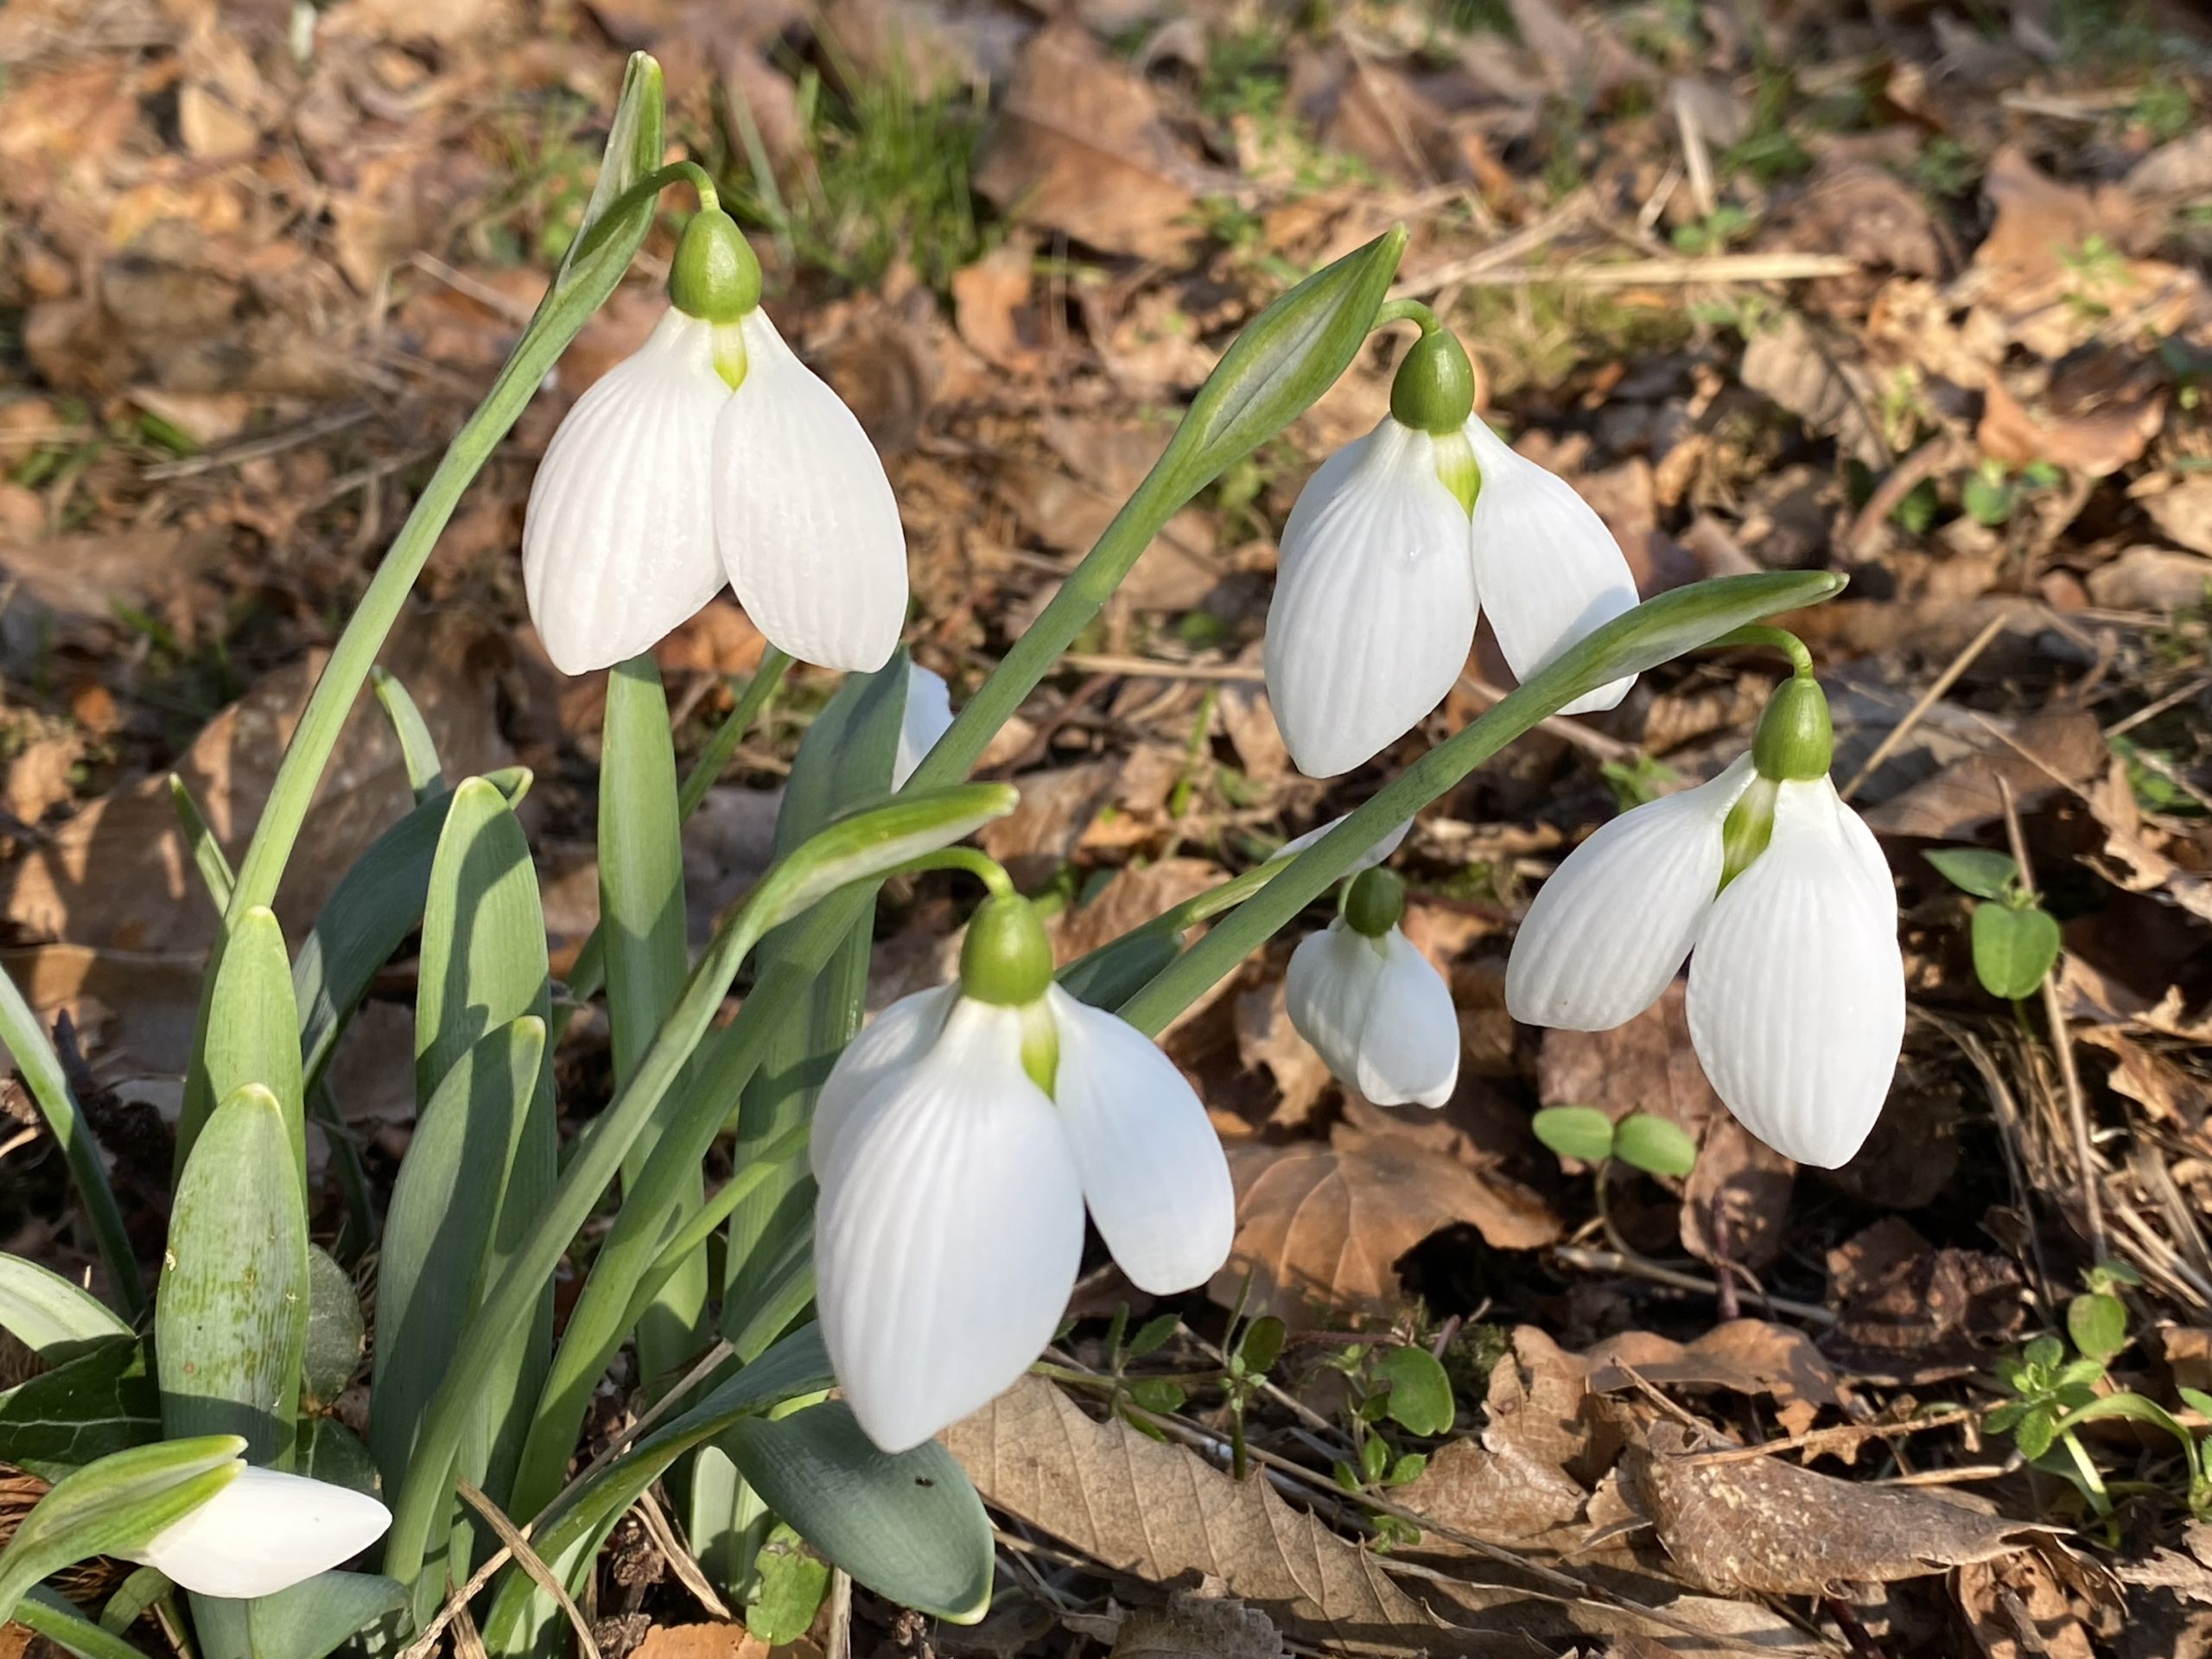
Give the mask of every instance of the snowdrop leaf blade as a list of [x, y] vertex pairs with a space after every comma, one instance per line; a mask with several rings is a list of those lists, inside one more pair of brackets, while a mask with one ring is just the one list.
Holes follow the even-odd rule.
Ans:
[[723, 406], [713, 432], [714, 522], [724, 569], [749, 617], [774, 645], [799, 660], [843, 671], [872, 671], [883, 666], [897, 645], [907, 607], [906, 547], [896, 501], [875, 448], [849, 408], [791, 351], [762, 311], [755, 309], [741, 322], [747, 353], [747, 376]]
[[[599, 880], [610, 1040], [617, 1083], [626, 1081], [679, 994], [689, 967], [684, 913], [683, 856], [675, 806], [677, 779], [668, 706], [658, 669], [648, 656], [620, 662], [608, 677], [603, 730], [598, 823]], [[650, 1137], [641, 1137], [626, 1160], [626, 1173], [632, 1174], [650, 1147]]]
[[[266, 906], [249, 910], [232, 928], [216, 969], [216, 982], [204, 1052], [213, 1101], [226, 1099], [248, 1083], [267, 1088], [281, 1106], [303, 1191], [305, 1178], [303, 1092], [297, 1017], [289, 957], [277, 918]], [[201, 1124], [187, 1117], [180, 1120], [176, 1167], [182, 1170]]]
[[14, 1622], [78, 1659], [143, 1659], [143, 1649], [91, 1621], [63, 1595], [43, 1586], [33, 1586], [16, 1605]]
[[34, 1584], [67, 1566], [98, 1554], [131, 1553], [242, 1475], [242, 1440], [232, 1434], [163, 1441], [111, 1454], [59, 1480], [22, 1519], [0, 1557], [0, 1618], [3, 1620]]
[[175, 1437], [227, 1433], [244, 1437], [251, 1456], [273, 1461], [291, 1449], [311, 1291], [307, 1218], [283, 1110], [267, 1088], [248, 1083], [217, 1108], [188, 1160], [177, 1190], [156, 1307], [155, 1338], [166, 1432]]
[[0, 1326], [50, 1365], [64, 1363], [105, 1341], [131, 1336], [130, 1327], [91, 1294], [52, 1270], [17, 1255], [0, 1254]]
[[1197, 393], [1164, 459], [1182, 499], [1294, 420], [1338, 379], [1363, 345], [1395, 275], [1406, 241], [1403, 227], [1395, 227], [1312, 275], [1265, 308], [1241, 333]]
[[1269, 702], [1294, 761], [1308, 776], [1330, 777], [1355, 767], [1407, 732], [1440, 702], [1465, 665], [1476, 620], [1476, 589], [1466, 553], [1466, 514], [1434, 474], [1433, 439], [1386, 417], [1358, 446], [1360, 455], [1323, 505], [1287, 527], [1264, 643]]
[[407, 1590], [395, 1580], [376, 1574], [327, 1571], [255, 1602], [248, 1612], [249, 1627], [257, 1659], [323, 1659], [351, 1637], [406, 1605]]
[[562, 422], [538, 467], [526, 510], [523, 546], [525, 589], [531, 616], [556, 667], [573, 676], [607, 666], [649, 650], [711, 600], [726, 580], [715, 542], [713, 497], [715, 423], [732, 397], [712, 365], [712, 327], [670, 308], [644, 346], [593, 383]]
[[[1546, 667], [1579, 639], [1637, 607], [1638, 591], [1617, 541], [1599, 515], [1567, 482], [1514, 452], [1477, 416], [1465, 428], [1483, 475], [1471, 523], [1477, 591], [1509, 665], [1523, 679]], [[1618, 705], [1632, 683], [1633, 676], [1618, 678], [1569, 701], [1558, 712], [1574, 715]]]
[[888, 1602], [962, 1624], [973, 1624], [988, 1609], [995, 1544], [988, 1518], [963, 1469], [943, 1446], [930, 1440], [901, 1453], [886, 1453], [871, 1442], [848, 1406], [834, 1400], [780, 1418], [752, 1417], [734, 1424], [717, 1441], [765, 1501], [826, 1558]]
[[1449, 987], [1427, 958], [1395, 928], [1382, 941], [1386, 951], [1360, 1044], [1357, 1084], [1363, 1095], [1377, 1105], [1414, 1103], [1433, 1108], [1445, 1104], [1456, 1087], [1461, 1057], [1459, 1030]]
[[380, 1501], [350, 1489], [264, 1468], [247, 1467], [203, 1503], [188, 1512], [129, 1553], [164, 1573], [180, 1586], [202, 1596], [241, 1600], [274, 1594], [338, 1566], [370, 1547], [389, 1526], [390, 1513]]
[[1057, 988], [1046, 993], [1061, 1044], [1053, 1094], [1092, 1217], [1120, 1266], [1135, 1285], [1155, 1294], [1173, 1294], [1205, 1283], [1227, 1259], [1235, 1229], [1234, 1193], [1224, 1154], [1202, 1104], [1180, 1071], [1158, 1046], [1113, 1014], [1090, 1007]]
[[1656, 1001], [1683, 963], [1719, 887], [1725, 856], [1721, 829], [1728, 811], [1753, 777], [1747, 756], [1703, 785], [1648, 803], [1609, 822], [1567, 855], [1540, 889], [1517, 931], [1508, 962], [1506, 997], [1509, 1012], [1523, 1023], [1573, 1030], [1606, 1030], [1626, 1023]]
[[399, 747], [413, 797], [417, 804], [445, 791], [448, 785], [432, 734], [416, 703], [398, 677], [380, 666], [372, 670], [370, 683]]
[[1688, 1007], [1693, 1045], [1715, 1090], [1734, 1115], [1768, 1145], [1801, 1163], [1834, 1168], [1849, 1160], [1869, 1134], [1886, 1097], [1902, 1044], [1905, 999], [1894, 891], [1884, 883], [1878, 892], [1866, 861], [1880, 855], [1865, 826], [1824, 780], [1781, 785], [1770, 845], [1715, 902], [1692, 957]]
[[1020, 1011], [962, 1000], [931, 1053], [918, 1065], [885, 1079], [844, 1131], [843, 1162], [821, 1192], [816, 1218], [817, 1303], [824, 1338], [847, 1400], [871, 1439], [887, 1452], [906, 1451], [982, 1406], [1017, 1381], [1052, 1337], [1073, 1284], [1083, 1238], [1083, 1185], [1055, 1105], [1022, 1071]]

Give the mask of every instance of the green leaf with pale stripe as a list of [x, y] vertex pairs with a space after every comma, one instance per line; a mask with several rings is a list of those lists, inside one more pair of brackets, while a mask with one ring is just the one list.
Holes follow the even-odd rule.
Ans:
[[[266, 1089], [281, 1108], [302, 1194], [305, 1182], [304, 1096], [297, 1015], [289, 953], [276, 915], [265, 906], [249, 910], [233, 927], [219, 963], [204, 1058], [213, 1099], [226, 1102], [248, 1084]], [[201, 1124], [180, 1122], [178, 1135], [178, 1168], [186, 1167]]]
[[91, 1294], [49, 1269], [18, 1256], [0, 1253], [0, 1326], [51, 1365], [60, 1364], [108, 1338], [130, 1336], [130, 1327]]
[[308, 1227], [283, 1109], [266, 1087], [249, 1082], [217, 1107], [187, 1163], [174, 1205], [164, 1268], [156, 1295], [155, 1329], [165, 1432], [173, 1438], [218, 1433], [243, 1436], [256, 1463], [278, 1464], [291, 1450], [310, 1299]]
[[959, 1463], [935, 1440], [897, 1455], [874, 1446], [842, 1401], [833, 1401], [779, 1417], [751, 1416], [734, 1423], [716, 1441], [772, 1508], [821, 1553], [861, 1583], [893, 1604], [962, 1623], [973, 1623], [988, 1609], [995, 1546], [988, 1514]]

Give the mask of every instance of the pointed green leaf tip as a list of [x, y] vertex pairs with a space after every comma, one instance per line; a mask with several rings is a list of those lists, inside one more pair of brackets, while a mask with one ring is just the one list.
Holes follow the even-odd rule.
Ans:
[[1462, 431], [1472, 412], [1474, 384], [1473, 369], [1465, 349], [1451, 330], [1440, 328], [1424, 334], [1408, 351], [1395, 375], [1390, 397], [1391, 415], [1402, 425], [1436, 435]]
[[1834, 757], [1832, 727], [1827, 699], [1811, 676], [1799, 672], [1777, 687], [1763, 714], [1753, 742], [1753, 761], [1760, 776], [1779, 781], [1809, 781], [1827, 777]]
[[681, 236], [671, 270], [669, 289], [671, 302], [685, 314], [717, 324], [734, 323], [757, 308], [762, 289], [762, 272], [758, 260], [734, 220], [719, 208], [703, 208], [693, 216]]

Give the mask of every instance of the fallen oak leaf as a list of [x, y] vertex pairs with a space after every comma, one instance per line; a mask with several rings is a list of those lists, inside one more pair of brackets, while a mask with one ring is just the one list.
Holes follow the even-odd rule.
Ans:
[[1227, 1592], [1262, 1612], [1290, 1639], [1349, 1654], [1400, 1654], [1408, 1650], [1474, 1659], [1529, 1652], [1521, 1637], [1452, 1624], [1391, 1581], [1377, 1557], [1280, 1498], [1264, 1478], [1237, 1482], [1184, 1448], [1152, 1440], [1120, 1421], [1094, 1421], [1055, 1385], [1033, 1376], [942, 1435], [986, 1503], [1050, 1534], [1116, 1573], [1156, 1585], [1195, 1572], [1221, 1580]]
[[1967, 1509], [1920, 1491], [1847, 1482], [1778, 1459], [1703, 1460], [1689, 1430], [1676, 1422], [1653, 1423], [1645, 1446], [1631, 1446], [1624, 1456], [1636, 1497], [1674, 1564], [1688, 1580], [1716, 1594], [1825, 1595], [1848, 1581], [1886, 1582], [1929, 1575], [1971, 1563], [1999, 1560], [2056, 1535], [2051, 1530]]

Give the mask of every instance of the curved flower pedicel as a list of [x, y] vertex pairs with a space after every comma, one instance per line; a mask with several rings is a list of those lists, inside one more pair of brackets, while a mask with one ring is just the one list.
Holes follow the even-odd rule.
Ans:
[[895, 647], [907, 604], [904, 531], [881, 461], [853, 413], [791, 352], [759, 305], [760, 267], [734, 220], [710, 205], [686, 226], [671, 271], [670, 307], [643, 347], [595, 381], [568, 414], [548, 448], [533, 485], [523, 531], [525, 587], [531, 616], [556, 667], [575, 675], [645, 652], [728, 584], [769, 642], [800, 661], [859, 671], [880, 667]]
[[1751, 753], [1705, 785], [1638, 807], [1600, 829], [1564, 861], [1532, 902], [1508, 959], [1507, 1008], [1523, 1022], [1580, 1031], [1611, 1029], [1649, 1007], [1689, 957], [1688, 1017], [1694, 1048], [1722, 1103], [1759, 1138], [1798, 1162], [1834, 1168], [1854, 1155], [1878, 1117], [1902, 1046], [1905, 1002], [1895, 893], [1885, 861], [1865, 823], [1840, 799], [1827, 775], [1831, 748], [1827, 702], [1805, 670], [1780, 687], [1762, 719]]
[[885, 1451], [905, 1451], [982, 1406], [1014, 1382], [1052, 1339], [1077, 1274], [1086, 1205], [1119, 1264], [1141, 1289], [1167, 1294], [1202, 1285], [1226, 1260], [1234, 1229], [1234, 1196], [1224, 1156], [1200, 1103], [1179, 1071], [1154, 1044], [1116, 1016], [1082, 1004], [1052, 984], [1052, 952], [1028, 901], [1007, 893], [988, 899], [971, 923], [957, 982], [893, 1003], [845, 1050], [820, 1091], [810, 1153], [819, 1190], [815, 1238], [818, 1314], [836, 1376], [861, 1427]]
[[1460, 1059], [1459, 1032], [1448, 986], [1429, 961], [1408, 940], [1399, 926], [1404, 906], [1403, 883], [1386, 869], [1369, 868], [1351, 881], [1342, 912], [1326, 929], [1303, 940], [1292, 956], [1286, 982], [1287, 1009], [1294, 1027], [1319, 1053], [1333, 1076], [1376, 1104], [1444, 1105], [1456, 1085]]
[[245, 1599], [272, 1594], [347, 1561], [383, 1535], [391, 1516], [381, 1502], [351, 1489], [262, 1468], [245, 1467], [211, 1497], [153, 1536], [130, 1557], [156, 1568], [185, 1590], [216, 1597]]
[[[1525, 679], [1589, 632], [1637, 605], [1637, 589], [1618, 545], [1592, 509], [1565, 482], [1513, 451], [1472, 410], [1473, 370], [1457, 339], [1440, 327], [1409, 350], [1394, 383], [1390, 410], [1371, 432], [1326, 461], [1303, 489], [1285, 527], [1264, 648], [1269, 698], [1294, 760], [1310, 776], [1332, 776], [1361, 764], [1409, 729], [1445, 696], [1465, 665], [1479, 611], [1488, 612], [1508, 664]], [[1611, 708], [1627, 693], [1632, 677], [1600, 688], [1562, 709], [1569, 714]]]

